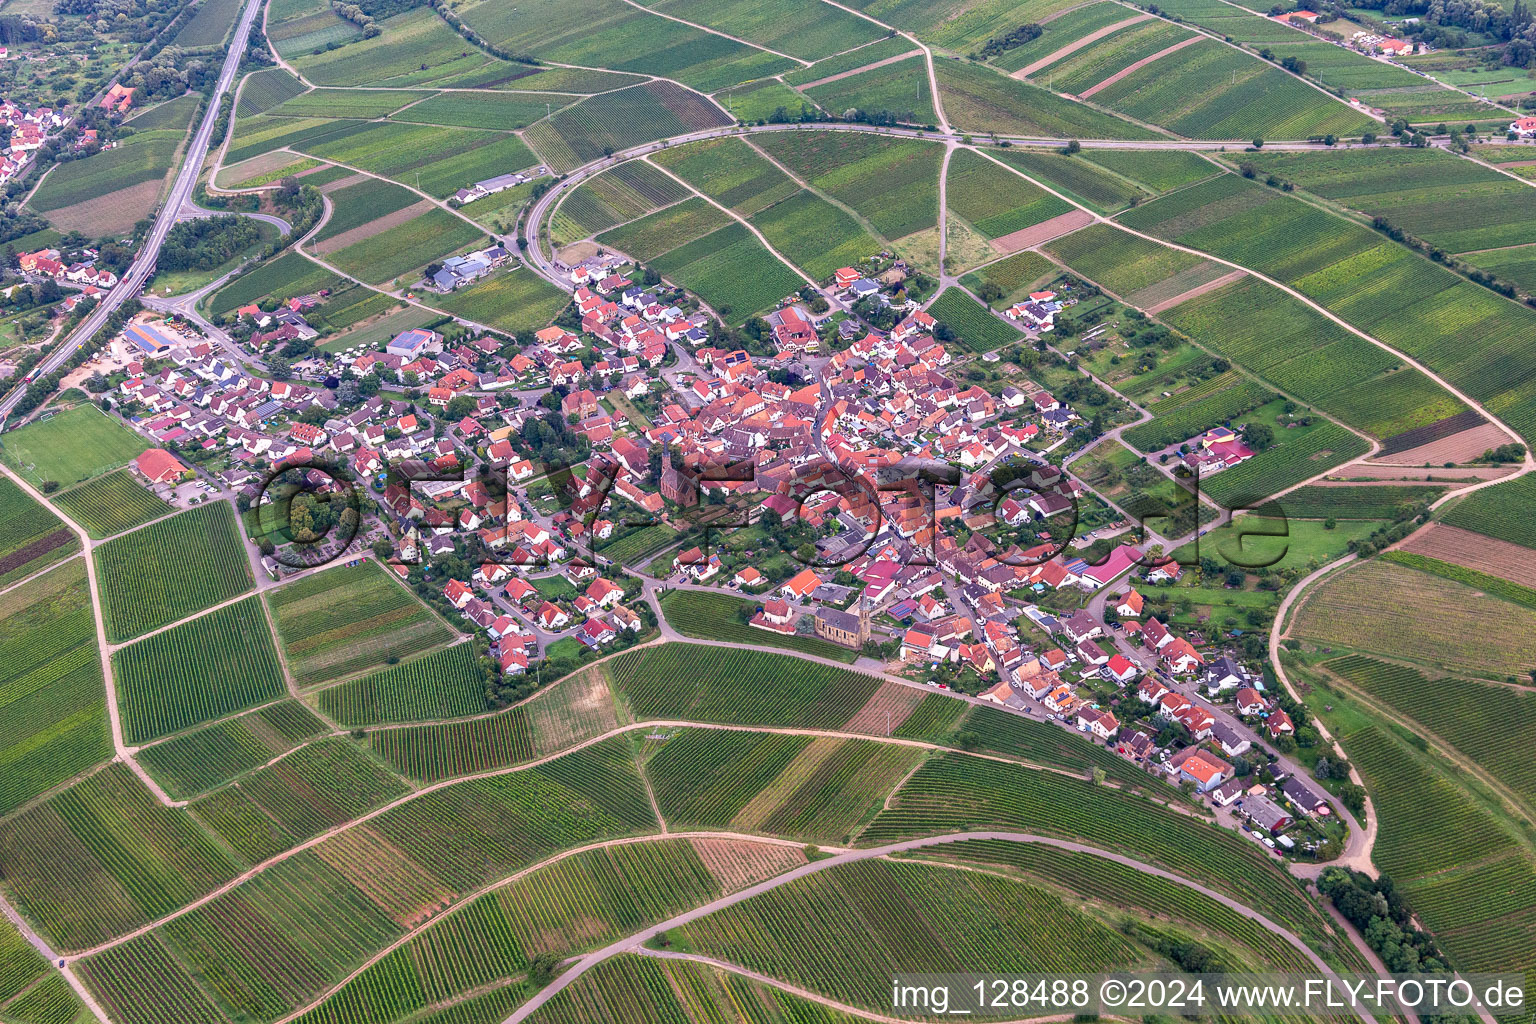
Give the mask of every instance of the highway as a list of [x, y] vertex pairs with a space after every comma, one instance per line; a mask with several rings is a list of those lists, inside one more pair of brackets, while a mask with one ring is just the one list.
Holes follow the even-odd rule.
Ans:
[[[217, 85], [194, 136], [189, 144], [174, 184], [135, 260], [119, 282], [78, 325], [73, 333], [40, 362], [33, 372], [38, 377], [46, 376], [59, 368], [104, 325], [108, 318], [130, 298], [138, 295], [149, 278], [168, 231], [192, 204], [192, 196], [218, 120], [221, 97], [231, 88], [247, 44], [251, 26], [263, 0], [248, 0], [232, 38]], [[0, 423], [8, 416], [25, 393], [25, 388], [18, 387], [0, 403]]]

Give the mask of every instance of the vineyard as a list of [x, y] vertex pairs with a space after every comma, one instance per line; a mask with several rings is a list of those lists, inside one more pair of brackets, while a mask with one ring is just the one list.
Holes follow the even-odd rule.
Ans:
[[0, 824], [0, 867], [7, 881], [8, 895], [54, 945], [73, 950], [101, 942], [168, 913], [233, 877], [236, 869], [217, 846], [182, 810], [159, 804], [125, 765], [114, 764]]
[[0, 596], [0, 692], [5, 695], [0, 713], [0, 813], [6, 813], [35, 796], [111, 756], [112, 747], [107, 727], [104, 691], [83, 563], [76, 561]]
[[1297, 885], [1240, 838], [1115, 791], [1053, 773], [947, 753], [928, 761], [887, 801], [889, 809], [881, 812], [859, 838], [860, 845], [880, 845], [906, 838], [952, 830], [995, 828], [1080, 838], [1102, 848], [1137, 855], [1181, 875], [1206, 882], [1305, 934], [1321, 923], [1318, 912], [1308, 904]]
[[985, 352], [1019, 340], [1022, 336], [1018, 329], [997, 317], [958, 286], [945, 289], [928, 307], [928, 311], [934, 318], [954, 331], [959, 341], [973, 352]]
[[720, 138], [667, 149], [653, 155], [650, 159], [671, 171], [699, 191], [739, 214], [749, 216], [795, 193], [798, 188], [796, 183], [761, 155], [744, 139]]
[[226, 502], [211, 502], [110, 541], [97, 548], [95, 554], [109, 641], [121, 642], [203, 610], [251, 589], [254, 585], [249, 561], [230, 507]]
[[352, 674], [446, 643], [452, 636], [448, 628], [370, 558], [356, 565], [332, 567], [269, 592], [267, 600], [290, 668], [298, 685], [308, 685]]
[[401, 774], [428, 782], [509, 766], [563, 750], [598, 735], [619, 725], [602, 666], [592, 666], [545, 688], [525, 704], [467, 721], [372, 731], [368, 736], [373, 749]]
[[839, 132], [788, 132], [759, 135], [752, 142], [813, 187], [854, 210], [886, 238], [894, 240], [938, 224], [936, 185], [943, 151], [939, 146], [918, 140], [885, 138], [870, 134]]
[[1367, 453], [1369, 445], [1366, 440], [1335, 424], [1321, 423], [1304, 432], [1300, 430], [1280, 435], [1275, 444], [1247, 461], [1201, 481], [1202, 491], [1227, 508], [1243, 507], [1242, 503], [1263, 498], [1323, 472], [1334, 466]]
[[1118, 117], [1060, 97], [1043, 88], [1002, 76], [989, 68], [942, 60], [934, 65], [946, 115], [956, 128], [971, 131], [1042, 137], [1095, 139], [1148, 139], [1157, 137], [1157, 133]]
[[676, 929], [691, 949], [870, 1010], [890, 1008], [890, 977], [912, 972], [1093, 972], [1142, 966], [1149, 957], [1122, 937], [1044, 891], [1015, 880], [917, 862], [869, 860], [842, 865], [811, 874]]
[[1287, 517], [1307, 519], [1388, 520], [1396, 518], [1404, 511], [1433, 501], [1444, 492], [1444, 486], [1424, 485], [1346, 486], [1312, 485], [1291, 492], [1279, 500]]
[[859, 656], [857, 652], [814, 636], [796, 634], [786, 635], [752, 627], [742, 620], [740, 613], [743, 609], [757, 608], [761, 602], [748, 599], [738, 599], [725, 594], [709, 594], [696, 591], [678, 590], [667, 593], [661, 602], [666, 619], [685, 635], [695, 638], [782, 648], [851, 664]]
[[983, 284], [995, 284], [1004, 292], [1003, 297], [992, 303], [993, 308], [1005, 308], [1022, 295], [1023, 291], [1035, 282], [1055, 275], [1058, 268], [1041, 254], [1028, 250], [1024, 250], [999, 261], [988, 264], [961, 278], [961, 284], [973, 293], [978, 293]]
[[387, 723], [466, 716], [486, 710], [486, 681], [474, 643], [461, 643], [321, 691], [318, 696], [319, 709], [345, 727], [352, 728]]
[[1157, 414], [1154, 419], [1126, 430], [1122, 436], [1125, 441], [1147, 454], [1187, 440], [1212, 428], [1217, 427], [1266, 403], [1273, 397], [1273, 393], [1247, 378], [1236, 378], [1231, 386], [1209, 392], [1166, 412], [1159, 408], [1152, 410]]
[[657, 212], [632, 221], [612, 231], [604, 233], [599, 239], [601, 243], [640, 259], [653, 259], [729, 224], [731, 219], [701, 198], [693, 197]]
[[670, 82], [656, 81], [588, 98], [533, 125], [527, 132], [528, 143], [560, 174], [610, 152], [620, 151], [649, 141], [730, 123], [719, 108], [696, 93]]
[[754, 215], [750, 222], [762, 232], [772, 247], [814, 279], [829, 279], [838, 268], [857, 263], [878, 253], [884, 247], [850, 215], [821, 197], [804, 189]]
[[[997, 709], [976, 705], [971, 707], [957, 730], [978, 745], [976, 749], [1021, 759], [1037, 765], [1082, 772], [1086, 776], [1094, 769], [1103, 770], [1108, 777], [1129, 788], [1149, 787], [1147, 774], [1123, 758], [1056, 727]], [[938, 697], [950, 705], [961, 703], [952, 699]]]
[[139, 761], [173, 798], [186, 798], [207, 791], [244, 772], [251, 771], [296, 747], [300, 742], [325, 732], [325, 725], [297, 700], [283, 700], [256, 710], [141, 749], [136, 756]]
[[99, 539], [117, 534], [175, 511], [157, 496], [141, 485], [124, 469], [58, 493], [53, 498], [70, 518], [84, 527], [92, 538]]
[[557, 216], [557, 229], [560, 219], [569, 220], [576, 230], [557, 231], [564, 241], [572, 241], [590, 236], [686, 198], [688, 192], [671, 178], [642, 161], [631, 161], [588, 180], [579, 186], [561, 203]]
[[[989, 159], [967, 150], [960, 150], [951, 158], [946, 192], [947, 210], [961, 217], [989, 239], [999, 238], [1072, 210], [1071, 205]], [[1034, 171], [1030, 165], [1012, 158], [1010, 153], [1008, 162], [1020, 164], [1026, 172]]]
[[131, 1024], [151, 1024], [168, 1019], [189, 1024], [224, 1024], [224, 1019], [156, 937], [144, 935], [81, 963], [79, 969], [84, 979], [112, 1014], [113, 1020]]
[[50, 511], [29, 496], [7, 477], [0, 477], [0, 585], [24, 578], [78, 549], [79, 542], [75, 533]]
[[1481, 489], [1457, 501], [1442, 518], [1446, 524], [1536, 549], [1536, 517], [1531, 516], [1532, 501], [1536, 494], [1536, 481], [1527, 475], [1497, 486]]
[[1123, 296], [1145, 289], [1197, 267], [1209, 264], [1198, 256], [1164, 246], [1103, 224], [1096, 224], [1047, 243], [1046, 249], [1076, 272]]
[[880, 683], [875, 677], [771, 653], [684, 643], [669, 643], [659, 647], [627, 652], [608, 663], [614, 686], [638, 721], [655, 718], [739, 724], [839, 728], [868, 701]]
[[1352, 567], [1324, 583], [1300, 609], [1293, 624], [1294, 634], [1328, 645], [1382, 653], [1444, 671], [1504, 681], [1507, 677], [1528, 672], [1536, 660], [1536, 643], [1531, 632], [1536, 623], [1536, 611], [1489, 596], [1467, 585], [1390, 562], [1375, 560]]
[[690, 243], [679, 247], [654, 261], [655, 268], [669, 279], [692, 292], [722, 315], [731, 324], [738, 325], [802, 286], [802, 279], [769, 251], [742, 224], [730, 224]]
[[[286, 848], [354, 818], [409, 791], [407, 786], [346, 738], [333, 737], [297, 748], [290, 754], [238, 780], [233, 785], [191, 805], [191, 809], [234, 848], [248, 855], [255, 837], [265, 844], [275, 842]], [[228, 830], [234, 808], [246, 819], [268, 821], [267, 832], [256, 837]]]
[[1536, 694], [1501, 686], [1492, 686], [1451, 679], [1431, 679], [1414, 668], [1359, 655], [1352, 655], [1323, 663], [1324, 668], [1397, 714], [1418, 723], [1423, 728], [1449, 745], [1536, 807], [1536, 765], [1505, 738], [1510, 734], [1527, 735], [1526, 729], [1536, 728]]
[[267, 622], [258, 599], [253, 597], [224, 607], [118, 650], [112, 657], [125, 739], [131, 743], [142, 743], [284, 695], [285, 683]]

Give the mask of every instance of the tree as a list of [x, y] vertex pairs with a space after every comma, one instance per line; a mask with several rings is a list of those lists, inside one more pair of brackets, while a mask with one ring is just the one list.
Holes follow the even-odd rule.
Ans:
[[1266, 424], [1251, 422], [1244, 426], [1241, 436], [1244, 444], [1254, 451], [1259, 452], [1263, 451], [1272, 445], [1274, 441], [1274, 433], [1272, 428]]
[[1330, 516], [1324, 521], [1324, 526], [1325, 530], [1334, 530], [1337, 526], [1337, 521], [1336, 517]]
[[289, 360], [281, 356], [273, 355], [266, 358], [266, 365], [271, 376], [274, 380], [283, 381], [289, 380], [292, 376], [291, 364]]
[[1255, 149], [1260, 149], [1264, 144], [1264, 140], [1261, 138], [1255, 138], [1252, 144]]

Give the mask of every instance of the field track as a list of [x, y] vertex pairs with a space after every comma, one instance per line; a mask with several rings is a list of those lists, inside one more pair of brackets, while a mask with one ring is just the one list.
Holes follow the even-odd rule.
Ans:
[[1094, 223], [1094, 216], [1086, 211], [1074, 210], [992, 240], [990, 244], [999, 254], [1010, 254], [1017, 251], [1034, 247]]
[[1079, 99], [1086, 99], [1152, 63], [1172, 54], [1204, 38], [1203, 36], [1198, 35], [1183, 40], [1147, 57], [1140, 59], [1079, 94]]
[[825, 77], [799, 86], [800, 90], [806, 90], [831, 83], [902, 61], [922, 52], [921, 50], [915, 49], [904, 53], [882, 59], [869, 64]]
[[1148, 315], [1154, 315], [1208, 292], [1215, 290], [1238, 280], [1246, 275], [1246, 271], [1234, 270], [1215, 279], [1148, 307], [1145, 311]]
[[1027, 65], [1009, 77], [1017, 79], [1025, 79], [1036, 71], [1049, 66], [1108, 35], [1138, 23], [1153, 18], [1152, 14], [1141, 14], [1117, 22], [1094, 31]]

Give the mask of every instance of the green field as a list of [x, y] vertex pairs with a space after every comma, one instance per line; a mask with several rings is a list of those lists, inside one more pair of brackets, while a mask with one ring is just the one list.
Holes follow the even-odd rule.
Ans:
[[1435, 500], [1444, 493], [1445, 487], [1432, 485], [1342, 486], [1325, 486], [1315, 485], [1293, 491], [1280, 501], [1288, 516], [1307, 519], [1392, 520], [1402, 510]]
[[327, 260], [345, 272], [370, 284], [382, 285], [399, 276], [413, 273], [433, 261], [484, 240], [485, 235], [479, 228], [440, 208], [433, 208], [405, 223], [390, 228], [328, 255]]
[[50, 480], [66, 486], [91, 478], [123, 465], [144, 452], [151, 445], [130, 430], [92, 405], [82, 404], [8, 432], [0, 440], [0, 460], [37, 487]]
[[134, 744], [154, 739], [274, 699], [285, 693], [285, 685], [268, 624], [257, 599], [251, 597], [118, 650], [113, 659], [125, 740]]
[[880, 252], [883, 246], [851, 216], [821, 197], [803, 189], [794, 195], [754, 215], [751, 220], [777, 251], [817, 280], [829, 280], [838, 268], [855, 264]]
[[658, 81], [588, 98], [537, 123], [527, 133], [528, 142], [557, 173], [569, 171], [608, 152], [620, 151], [645, 142], [731, 123], [721, 110], [698, 94], [671, 83]]
[[0, 584], [7, 584], [21, 579], [78, 550], [78, 537], [53, 513], [28, 495], [8, 477], [0, 477]]
[[1160, 137], [1156, 132], [1018, 80], [1011, 79], [987, 67], [945, 60], [934, 62], [945, 110], [950, 122], [961, 130], [1042, 137], [1100, 139], [1151, 139]]
[[350, 727], [466, 716], [486, 710], [486, 681], [473, 644], [464, 643], [439, 650], [319, 692], [318, 701], [321, 710], [340, 724]]
[[452, 314], [512, 334], [543, 328], [570, 301], [566, 293], [524, 267], [509, 271], [494, 271], [486, 278], [442, 296], [434, 296], [431, 304]]
[[0, 596], [0, 691], [6, 694], [0, 717], [0, 813], [4, 813], [112, 755], [101, 672], [83, 560], [76, 561]]
[[937, 225], [937, 179], [943, 151], [939, 146], [919, 140], [888, 138], [866, 133], [797, 131], [765, 134], [752, 141], [816, 189], [841, 202], [865, 218], [886, 239], [894, 240]]
[[1081, 158], [1141, 184], [1152, 192], [1166, 192], [1198, 181], [1218, 173], [1220, 169], [1197, 153], [1181, 150], [1089, 149], [1080, 154]]
[[[145, 130], [124, 140], [121, 146], [54, 167], [42, 180], [28, 205], [51, 216], [49, 220], [62, 230], [90, 227], [96, 233], [111, 234], [129, 229], [140, 217], [149, 215], [158, 200], [160, 187], [170, 170], [178, 148], [187, 130], [185, 121], [177, 129]], [[185, 109], [189, 119], [192, 109]]]
[[599, 242], [640, 260], [653, 260], [683, 245], [730, 224], [730, 218], [702, 198], [693, 197], [638, 219], [599, 236]]
[[750, 216], [795, 193], [799, 187], [791, 178], [767, 160], [746, 139], [718, 138], [667, 149], [653, 155], [651, 159], [672, 172], [705, 195], [743, 216]]
[[865, 71], [821, 85], [806, 89], [806, 95], [829, 112], [840, 115], [851, 108], [870, 115], [885, 114], [903, 123], [915, 125], [933, 125], [937, 119], [925, 60], [920, 54], [900, 61]]
[[814, 636], [788, 636], [750, 626], [737, 615], [740, 609], [759, 606], [757, 601], [740, 599], [724, 594], [716, 595], [683, 590], [668, 593], [663, 601], [663, 610], [669, 622], [674, 623], [686, 635], [701, 639], [713, 639], [784, 648], [852, 664], [858, 656], [857, 652]]
[[293, 55], [293, 64], [308, 80], [322, 86], [398, 86], [425, 85], [483, 69], [494, 60], [470, 44], [429, 8], [416, 8], [379, 21], [381, 34], [314, 54]]
[[765, 120], [782, 111], [781, 116], [797, 115], [804, 109], [814, 109], [814, 105], [803, 95], [776, 79], [770, 79], [751, 83], [718, 93], [714, 97], [717, 103], [725, 107], [731, 117], [747, 123]]
[[560, 204], [550, 227], [560, 244], [568, 244], [644, 216], [662, 207], [676, 203], [688, 197], [687, 189], [662, 172], [642, 161], [631, 161], [590, 178], [571, 191]]
[[126, 470], [120, 470], [58, 493], [53, 499], [70, 518], [84, 527], [92, 538], [99, 539], [117, 534], [172, 512], [173, 508], [143, 486]]
[[1529, 514], [1530, 503], [1536, 491], [1536, 483], [1526, 475], [1506, 483], [1476, 491], [1456, 501], [1443, 516], [1443, 521], [1450, 525], [1536, 549], [1536, 525]]
[[211, 314], [223, 314], [267, 296], [284, 299], [340, 286], [341, 278], [306, 258], [296, 250], [289, 250], [243, 273], [215, 292], [206, 300]]
[[168, 624], [239, 595], [254, 587], [250, 564], [229, 505], [223, 501], [206, 504], [102, 544], [95, 552], [108, 638], [117, 643]]
[[383, 117], [407, 105], [433, 97], [433, 93], [416, 90], [366, 90], [321, 88], [307, 91], [265, 112], [275, 116], [353, 118], [367, 120]]
[[194, 797], [242, 773], [256, 769], [324, 731], [327, 727], [297, 700], [282, 700], [260, 708], [140, 749], [135, 757], [173, 798]]
[[1016, 328], [992, 314], [988, 309], [959, 288], [950, 287], [930, 304], [927, 311], [939, 321], [954, 330], [960, 342], [972, 351], [983, 352], [1020, 340], [1022, 336]]
[[352, 674], [384, 664], [391, 657], [397, 658], [445, 643], [450, 637], [449, 629], [370, 558], [356, 566], [335, 566], [269, 592], [267, 598], [290, 671], [299, 685], [308, 685]]
[[946, 196], [948, 212], [961, 217], [989, 240], [1002, 237], [1072, 210], [1071, 204], [1051, 194], [985, 157], [967, 150], [955, 152], [950, 161]]
[[[409, 207], [420, 201], [420, 197], [400, 186], [378, 179], [370, 178], [364, 181], [331, 192], [329, 196], [333, 206], [332, 212], [325, 224], [312, 238], [310, 242], [321, 242], [350, 230], [360, 227], [396, 211]], [[323, 253], [324, 246], [316, 250]]]
[[310, 154], [407, 183], [442, 200], [471, 183], [537, 163], [536, 158], [519, 137], [504, 132], [393, 121], [351, 122], [352, 127], [286, 143]]
[[975, 294], [983, 284], [996, 284], [1003, 292], [1003, 296], [991, 304], [995, 309], [1006, 309], [1021, 297], [1034, 283], [1056, 275], [1058, 269], [1055, 264], [1038, 253], [1026, 250], [986, 265], [962, 277], [961, 284]]
[[700, 297], [731, 324], [739, 324], [798, 289], [803, 281], [774, 256], [741, 224], [730, 224], [651, 261], [658, 271]]
[[1011, 149], [998, 154], [1000, 158], [1085, 205], [1105, 214], [1148, 198], [1150, 192], [1080, 156], [1069, 156], [1054, 152]]
[[247, 117], [262, 113], [304, 92], [304, 85], [282, 68], [269, 68], [251, 73], [242, 84], [236, 112], [239, 117]]

